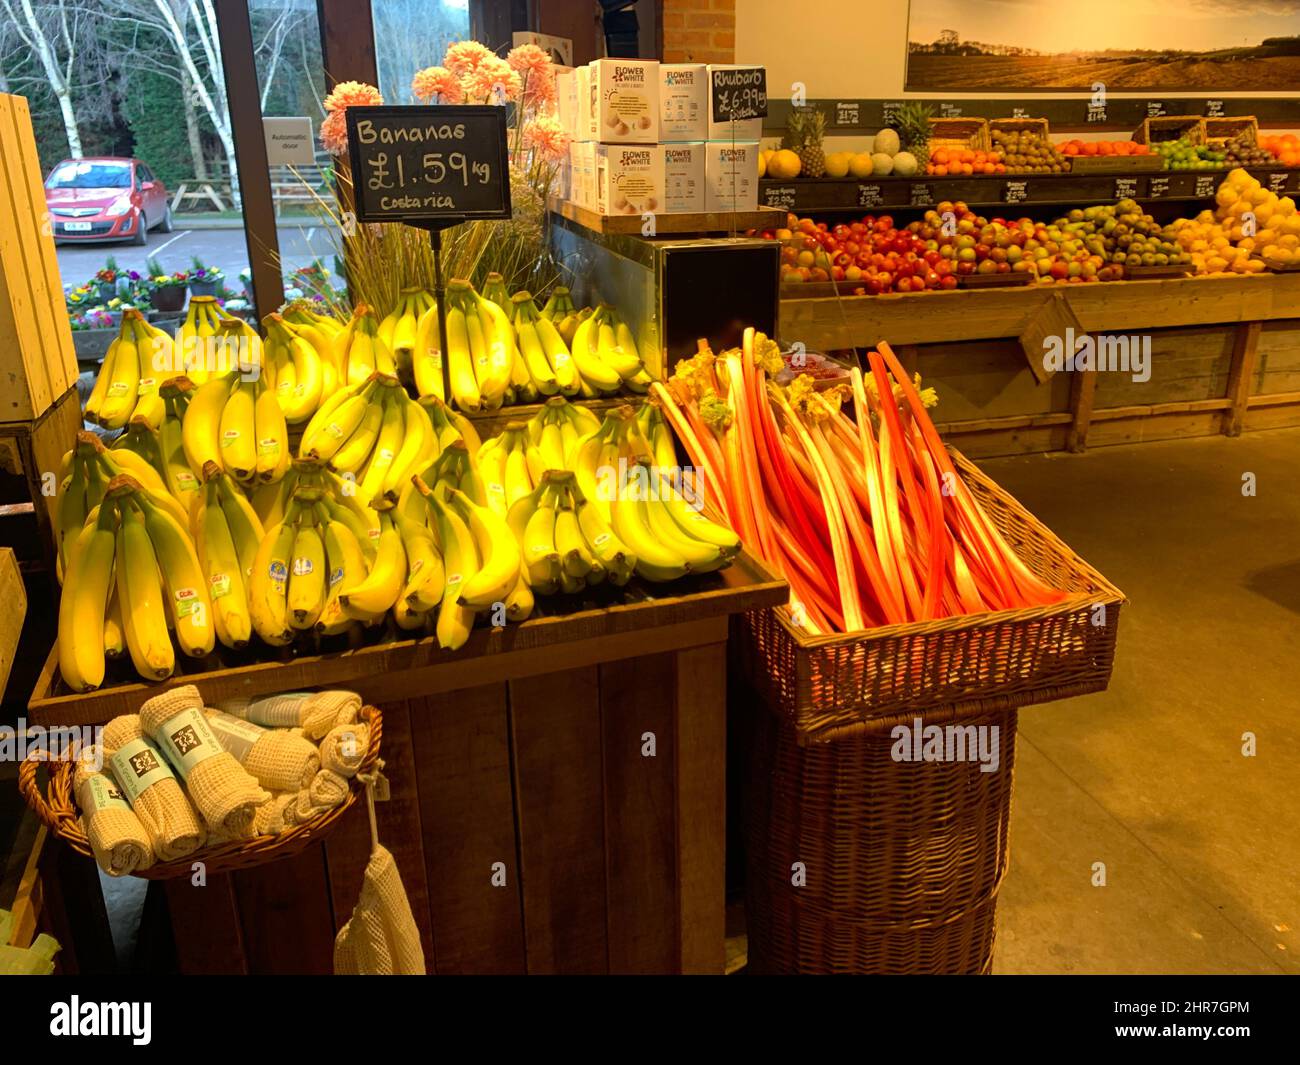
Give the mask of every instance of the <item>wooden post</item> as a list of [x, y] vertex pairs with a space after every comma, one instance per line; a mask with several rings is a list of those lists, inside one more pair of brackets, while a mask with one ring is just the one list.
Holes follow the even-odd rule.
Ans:
[[1223, 422], [1224, 435], [1237, 436], [1241, 433], [1258, 358], [1258, 343], [1262, 326], [1261, 322], [1253, 321], [1237, 325], [1230, 367], [1227, 394], [1229, 408]]
[[1083, 371], [1074, 371], [1071, 381], [1070, 408], [1071, 422], [1067, 437], [1068, 450], [1075, 453], [1082, 453], [1086, 448], [1086, 441], [1093, 414], [1097, 377], [1096, 368]]
[[247, 247], [258, 316], [264, 316], [278, 309], [285, 300], [279, 255], [278, 238], [259, 93], [259, 82], [254, 57], [248, 0], [215, 0], [220, 47], [237, 165]]

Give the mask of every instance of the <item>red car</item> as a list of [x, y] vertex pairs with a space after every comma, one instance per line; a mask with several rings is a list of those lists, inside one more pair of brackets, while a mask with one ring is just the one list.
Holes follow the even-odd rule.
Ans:
[[65, 160], [53, 169], [45, 184], [47, 204], [56, 241], [84, 240], [88, 241], [129, 240], [138, 245], [146, 245], [148, 229], [157, 227], [163, 233], [171, 232], [173, 227], [169, 201], [165, 187], [141, 161], [131, 158], [97, 157]]

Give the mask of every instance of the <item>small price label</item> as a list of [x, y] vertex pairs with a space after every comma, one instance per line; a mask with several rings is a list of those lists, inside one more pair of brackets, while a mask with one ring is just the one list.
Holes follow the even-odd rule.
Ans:
[[940, 103], [940, 116], [949, 118], [956, 117], [960, 117], [964, 114], [962, 105], [951, 103]]
[[1090, 102], [1087, 107], [1086, 121], [1090, 124], [1103, 124], [1108, 122], [1107, 110], [1105, 104], [1099, 104]]
[[932, 191], [928, 184], [920, 183], [911, 185], [910, 196], [910, 201], [912, 206], [931, 206], [934, 202]]
[[765, 68], [758, 67], [715, 69], [711, 72], [712, 115], [714, 123], [765, 117], [767, 113], [767, 101]]
[[1147, 104], [1147, 117], [1163, 117], [1166, 113], [1164, 103], [1156, 101], [1149, 101]]
[[765, 206], [781, 209], [792, 210], [796, 207], [796, 188], [792, 186], [767, 186], [763, 191]]
[[1268, 186], [1271, 192], [1275, 194], [1281, 194], [1285, 191], [1290, 175], [1286, 172], [1279, 173], [1269, 173], [1268, 178]]
[[1150, 198], [1155, 199], [1161, 198], [1168, 195], [1170, 187], [1170, 181], [1169, 177], [1162, 176], [1160, 177], [1151, 177], [1149, 185], [1148, 194]]
[[1197, 198], [1207, 198], [1214, 195], [1217, 187], [1218, 179], [1216, 176], [1208, 174], [1196, 174], [1194, 194]]
[[1207, 117], [1224, 117], [1224, 102], [1221, 100], [1207, 100], [1205, 113]]
[[1137, 195], [1138, 187], [1138, 179], [1131, 177], [1123, 177], [1115, 179], [1114, 190], [1114, 198], [1118, 200], [1120, 199], [1131, 198]]
[[1013, 107], [1011, 117], [1014, 118], [1021, 119], [1029, 117], [1027, 109], [1023, 107]]
[[1024, 202], [1027, 198], [1027, 181], [1020, 180], [1018, 181], [1009, 181], [1005, 183], [1003, 195], [1003, 202], [1010, 204]]
[[886, 101], [882, 103], [882, 125], [886, 127], [891, 127], [896, 125], [899, 113], [904, 103], [897, 101]]
[[836, 102], [835, 108], [834, 125], [838, 127], [856, 127], [860, 125], [860, 105], [858, 101], [852, 101], [844, 102]]
[[884, 204], [882, 186], [875, 184], [859, 184], [858, 189], [858, 206], [864, 208], [872, 208]]

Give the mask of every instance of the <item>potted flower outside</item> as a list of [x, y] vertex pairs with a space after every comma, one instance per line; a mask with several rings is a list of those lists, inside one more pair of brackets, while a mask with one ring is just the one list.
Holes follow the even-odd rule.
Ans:
[[95, 278], [100, 301], [107, 302], [117, 297], [118, 293], [118, 279], [120, 274], [116, 267], [111, 263], [96, 273]]
[[192, 266], [189, 272], [189, 288], [192, 296], [216, 296], [224, 279], [224, 273], [218, 268], [206, 265], [196, 257], [192, 261]]
[[172, 313], [181, 311], [185, 304], [189, 281], [188, 274], [184, 272], [177, 272], [172, 274], [157, 274], [152, 277], [152, 285], [150, 300], [155, 310], [164, 313]]
[[244, 300], [250, 305], [254, 303], [254, 292], [252, 284], [252, 276], [250, 268], [246, 267], [240, 271], [238, 276], [242, 286]]

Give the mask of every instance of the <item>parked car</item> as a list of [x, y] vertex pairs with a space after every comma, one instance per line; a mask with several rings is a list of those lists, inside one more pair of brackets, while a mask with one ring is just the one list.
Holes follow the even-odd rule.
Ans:
[[173, 226], [168, 195], [163, 184], [143, 162], [133, 158], [97, 157], [65, 160], [54, 167], [45, 184], [47, 204], [56, 241], [94, 241], [129, 240], [138, 245], [146, 244], [148, 230], [155, 227], [164, 233], [172, 231]]

